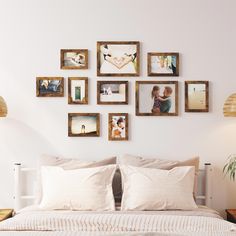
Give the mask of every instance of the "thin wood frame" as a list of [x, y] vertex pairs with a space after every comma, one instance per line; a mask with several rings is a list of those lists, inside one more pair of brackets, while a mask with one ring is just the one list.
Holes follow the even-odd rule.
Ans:
[[[123, 77], [123, 76], [130, 77], [136, 77], [140, 75], [140, 42], [136, 41], [98, 41], [97, 44], [97, 76]], [[137, 49], [137, 55], [136, 59], [137, 65], [136, 72], [134, 73], [101, 73], [100, 70], [101, 65], [100, 54], [100, 49], [101, 45], [105, 45], [103, 44], [118, 45], [136, 45]]]
[[[108, 118], [109, 121], [108, 126], [108, 137], [109, 141], [128, 141], [129, 137], [128, 138], [129, 130], [128, 132], [129, 128], [129, 124], [128, 113], [109, 113]], [[125, 116], [125, 138], [113, 138], [112, 135], [112, 120], [113, 116]]]
[[[62, 77], [37, 77], [36, 80], [36, 96], [39, 97], [64, 97], [64, 78]], [[59, 92], [55, 92], [42, 94], [40, 92], [40, 81], [43, 80], [61, 80], [60, 89], [60, 91]]]
[[[100, 135], [100, 114], [98, 113], [68, 113], [68, 136], [71, 137], [99, 137]], [[76, 134], [72, 133], [72, 118], [77, 116], [92, 116], [96, 117], [96, 133], [94, 134]]]
[[[84, 104], [88, 104], [88, 78], [86, 77], [68, 77], [68, 104], [72, 104], [76, 105], [80, 104], [82, 105]], [[73, 101], [72, 96], [71, 85], [72, 87], [72, 81], [76, 81], [77, 80], [84, 80], [85, 82], [85, 100], [83, 101]]]
[[[61, 49], [60, 56], [60, 68], [65, 70], [69, 70], [73, 69], [71, 70], [84, 69], [88, 69], [88, 49]], [[64, 57], [65, 53], [69, 53], [67, 52], [81, 53], [85, 55], [85, 65], [83, 66], [65, 66], [64, 63]]]
[[[167, 52], [163, 53], [155, 52], [151, 52], [147, 54], [147, 62], [148, 60], [147, 66], [148, 76], [179, 76], [179, 53], [173, 52]], [[152, 72], [151, 64], [151, 60], [152, 56], [176, 56], [176, 72], [174, 73], [156, 73]]]
[[[128, 85], [128, 81], [97, 81], [97, 104], [102, 105], [127, 105], [128, 103], [129, 94], [128, 92], [129, 90]], [[115, 101], [107, 102], [102, 102], [100, 98], [100, 89], [103, 84], [125, 84], [125, 101], [119, 102], [121, 101], [113, 102]]]
[[[136, 102], [135, 100], [136, 106], [136, 116], [178, 116], [178, 81], [136, 81]], [[175, 112], [171, 113], [164, 112], [156, 113], [148, 113], [140, 112], [139, 109], [139, 103], [140, 105], [139, 96], [139, 85], [143, 85], [141, 84], [151, 84], [156, 85], [154, 84], [167, 85], [175, 85]]]
[[[209, 81], [185, 81], [185, 112], [209, 112]], [[206, 103], [205, 105], [205, 109], [193, 109], [189, 108], [189, 103], [188, 92], [188, 88], [189, 84], [205, 84], [206, 89], [205, 94], [205, 99]]]

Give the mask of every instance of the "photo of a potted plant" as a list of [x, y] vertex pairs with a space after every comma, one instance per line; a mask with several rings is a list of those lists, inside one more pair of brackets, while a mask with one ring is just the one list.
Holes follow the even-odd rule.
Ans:
[[229, 175], [230, 180], [234, 180], [233, 181], [235, 180], [236, 168], [236, 154], [232, 155], [231, 154], [228, 158], [228, 160], [223, 169], [223, 173], [225, 173], [225, 175]]

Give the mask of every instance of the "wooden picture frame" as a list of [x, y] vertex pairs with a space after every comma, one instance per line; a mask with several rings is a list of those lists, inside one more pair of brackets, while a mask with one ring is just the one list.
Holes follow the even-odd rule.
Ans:
[[[136, 116], [178, 116], [178, 81], [136, 81]], [[164, 96], [157, 96], [156, 92], [158, 93]], [[162, 98], [163, 102], [158, 100]]]
[[128, 85], [128, 81], [97, 81], [97, 104], [102, 105], [127, 105], [128, 103], [129, 94], [128, 92], [129, 90]]
[[185, 112], [209, 112], [209, 81], [185, 81]]
[[[140, 72], [140, 43], [137, 41], [98, 41], [97, 44], [97, 76], [109, 76], [118, 77], [127, 76], [125, 77], [139, 76]], [[118, 47], [120, 44], [120, 48]]]
[[88, 104], [88, 78], [86, 77], [68, 77], [68, 104], [73, 104], [77, 105], [79, 104], [83, 105], [84, 104]]
[[148, 64], [147, 63], [148, 76], [179, 76], [179, 53], [173, 52], [167, 52], [163, 53], [155, 52], [151, 52], [147, 54], [147, 58]]
[[64, 78], [62, 77], [37, 77], [36, 80], [36, 96], [39, 97], [64, 97]]
[[108, 118], [109, 121], [108, 126], [108, 137], [109, 141], [126, 141], [128, 140], [128, 136], [129, 130], [128, 132], [129, 127], [128, 123], [129, 123], [128, 117], [128, 113], [109, 113]]
[[71, 70], [84, 69], [88, 69], [88, 49], [61, 49], [60, 56], [60, 68], [66, 70]]
[[[68, 113], [68, 136], [71, 137], [96, 137], [100, 136], [100, 114], [98, 113]], [[86, 129], [88, 130], [86, 133]], [[88, 127], [85, 126], [87, 125]], [[87, 117], [87, 121], [86, 119]]]

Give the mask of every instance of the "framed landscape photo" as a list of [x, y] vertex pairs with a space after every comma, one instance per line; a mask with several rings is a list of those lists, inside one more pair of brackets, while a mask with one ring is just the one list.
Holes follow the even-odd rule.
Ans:
[[117, 105], [128, 104], [128, 81], [97, 81], [97, 104], [104, 105]]
[[128, 139], [128, 113], [109, 113], [109, 124], [108, 128], [109, 138], [110, 141], [127, 141]]
[[208, 112], [209, 110], [209, 81], [185, 81], [185, 111], [188, 112]]
[[61, 57], [60, 61], [61, 65], [61, 69], [88, 69], [88, 50], [86, 49], [61, 49]]
[[86, 77], [69, 77], [68, 80], [68, 104], [88, 104], [88, 78]]
[[64, 97], [64, 78], [62, 77], [37, 77], [36, 80], [36, 96], [39, 97]]
[[71, 137], [96, 137], [100, 136], [100, 114], [98, 113], [69, 113], [68, 116], [68, 136]]
[[136, 81], [136, 115], [139, 116], [178, 116], [178, 81]]
[[97, 43], [97, 76], [118, 76], [116, 77], [125, 76], [139, 76], [140, 56], [140, 43], [136, 41], [101, 41]]
[[179, 53], [174, 53], [168, 52], [170, 53], [165, 53], [151, 52], [153, 53], [148, 53], [148, 76], [179, 76]]

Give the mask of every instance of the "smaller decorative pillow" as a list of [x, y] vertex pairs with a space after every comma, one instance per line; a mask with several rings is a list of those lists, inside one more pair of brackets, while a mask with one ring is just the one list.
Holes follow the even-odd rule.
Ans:
[[105, 166], [92, 168], [85, 168], [73, 170], [64, 170], [63, 168], [54, 166], [45, 166], [41, 167], [42, 185], [42, 200], [40, 204], [40, 208], [48, 210], [60, 209], [79, 210], [107, 211], [111, 210], [111, 211], [115, 210], [115, 205], [113, 193], [112, 188], [112, 182], [116, 169], [116, 165], [109, 165]]
[[191, 210], [197, 208], [196, 204], [193, 197], [194, 176], [195, 168], [191, 166], [180, 167], [176, 167], [170, 170], [165, 170], [121, 165], [120, 168], [122, 178], [123, 188], [123, 193], [121, 206], [121, 210]]

